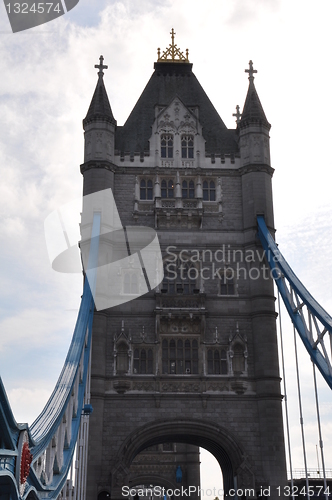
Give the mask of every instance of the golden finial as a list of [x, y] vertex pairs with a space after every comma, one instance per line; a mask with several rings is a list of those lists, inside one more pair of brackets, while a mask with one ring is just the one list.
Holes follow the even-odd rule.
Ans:
[[176, 34], [173, 27], [170, 33], [172, 42], [167, 49], [163, 52], [161, 56], [160, 55], [160, 50], [158, 47], [158, 58], [157, 62], [162, 62], [189, 63], [189, 51], [190, 50], [186, 49], [186, 57], [183, 53], [177, 46], [174, 42], [175, 34]]

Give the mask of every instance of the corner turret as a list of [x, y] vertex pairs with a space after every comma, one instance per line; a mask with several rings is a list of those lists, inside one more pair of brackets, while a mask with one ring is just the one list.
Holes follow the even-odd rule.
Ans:
[[244, 71], [249, 74], [249, 86], [242, 114], [239, 113], [238, 106], [236, 115], [237, 127], [239, 135], [239, 142], [241, 158], [242, 179], [243, 189], [243, 212], [244, 228], [256, 230], [256, 218], [258, 214], [264, 214], [268, 225], [272, 230], [273, 226], [273, 216], [272, 193], [271, 179], [273, 174], [270, 161], [269, 133], [271, 126], [266, 117], [255, 87], [254, 80], [254, 75], [258, 71], [253, 69], [253, 63], [250, 59], [249, 68]]
[[249, 87], [240, 120], [237, 120], [240, 140], [241, 164], [243, 166], [250, 164], [262, 164], [270, 166], [269, 137], [269, 131], [271, 127], [266, 117], [255, 87], [253, 74], [258, 72], [253, 69], [253, 63], [250, 59], [249, 64], [249, 69], [244, 70], [249, 74]]
[[95, 65], [95, 68], [99, 69], [98, 76], [98, 81], [86, 116], [83, 121], [83, 126], [85, 139], [84, 158], [84, 162], [81, 166], [81, 172], [84, 177], [84, 183], [83, 194], [87, 195], [102, 189], [113, 188], [113, 183], [114, 177], [112, 169], [114, 162], [114, 153], [116, 122], [114, 118], [105, 87], [103, 77], [104, 73], [103, 70], [109, 67], [103, 64], [104, 59], [101, 54], [99, 65]]

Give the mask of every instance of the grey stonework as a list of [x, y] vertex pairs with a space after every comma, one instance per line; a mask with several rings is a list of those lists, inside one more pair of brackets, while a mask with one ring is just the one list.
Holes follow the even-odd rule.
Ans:
[[[175, 466], [162, 478], [153, 466], [148, 473], [148, 452], [138, 455], [146, 448], [168, 442], [205, 447], [217, 458], [223, 472], [225, 492], [234, 487], [258, 489], [271, 486], [271, 498], [277, 498], [276, 487], [286, 485], [286, 473], [273, 285], [256, 235], [256, 215], [264, 213], [269, 229], [274, 232], [271, 178], [273, 174], [269, 154], [269, 125], [264, 114], [251, 76], [242, 120], [234, 130], [227, 129], [194, 76], [189, 63], [159, 63], [152, 77], [125, 125], [117, 128], [109, 103], [101, 74], [84, 125], [86, 135], [85, 162], [81, 167], [84, 180], [83, 195], [111, 187], [123, 226], [149, 226], [156, 229], [165, 260], [169, 257], [169, 250], [188, 258], [194, 249], [202, 260], [193, 264], [200, 276], [192, 280], [175, 280], [173, 291], [164, 282], [146, 295], [136, 298], [120, 306], [94, 313], [91, 377], [91, 401], [94, 411], [90, 418], [87, 486], [87, 500], [97, 500], [99, 492], [109, 492], [112, 499], [121, 499], [121, 486], [138, 484], [140, 469], [142, 474], [141, 484], [174, 484]], [[192, 137], [195, 145], [193, 159], [181, 159], [181, 144], [170, 159], [161, 158], [160, 140], [165, 133], [174, 135], [174, 144], [185, 135]], [[194, 182], [194, 197], [182, 198], [183, 183], [186, 179]], [[173, 197], [163, 197], [161, 192], [163, 180], [173, 180]], [[152, 200], [141, 196], [141, 181], [152, 181]], [[233, 280], [218, 279], [218, 269], [222, 272], [234, 271]], [[212, 181], [215, 191], [207, 201], [204, 187]], [[197, 473], [198, 448], [194, 448], [195, 464], [188, 474]], [[219, 259], [224, 249], [225, 261]], [[200, 274], [204, 266], [204, 279]], [[177, 350], [173, 353], [173, 340]]]

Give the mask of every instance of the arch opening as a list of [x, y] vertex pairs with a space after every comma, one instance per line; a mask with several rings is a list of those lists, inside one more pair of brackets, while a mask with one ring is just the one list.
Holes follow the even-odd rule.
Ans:
[[130, 475], [129, 486], [131, 490], [131, 500], [157, 500], [165, 498], [169, 500], [176, 500], [176, 496], [184, 499], [188, 493], [190, 500], [214, 500], [217, 496], [218, 500], [224, 500], [223, 477], [220, 465], [213, 455], [205, 449], [186, 443], [175, 443], [167, 442], [145, 448], [134, 458], [130, 467]]
[[236, 472], [243, 460], [243, 453], [236, 441], [229, 432], [219, 426], [196, 420], [169, 420], [167, 421], [156, 421], [142, 427], [128, 437], [126, 441], [123, 445], [120, 452], [125, 466], [129, 469], [134, 459], [144, 450], [151, 447], [165, 443], [180, 443], [194, 446], [205, 449], [213, 455], [219, 464], [223, 476], [225, 497], [231, 488], [234, 488], [234, 477]]

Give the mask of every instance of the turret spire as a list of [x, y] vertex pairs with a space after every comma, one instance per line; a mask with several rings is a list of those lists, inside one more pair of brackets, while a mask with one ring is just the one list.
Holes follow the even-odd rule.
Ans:
[[260, 124], [265, 126], [269, 130], [271, 126], [268, 121], [265, 114], [261, 103], [256, 90], [254, 82], [254, 74], [258, 72], [253, 67], [253, 63], [251, 59], [249, 62], [249, 68], [244, 71], [249, 74], [249, 86], [248, 91], [242, 113], [241, 119], [238, 123], [241, 128], [248, 126], [250, 124]]
[[102, 55], [99, 58], [99, 64], [94, 66], [98, 70], [98, 76], [99, 76], [94, 94], [92, 98], [90, 106], [87, 114], [83, 122], [83, 127], [89, 122], [95, 120], [101, 120], [110, 122], [116, 124], [109, 101], [105, 87], [103, 77], [104, 73], [103, 70], [108, 68], [108, 66], [103, 64], [104, 58]]

